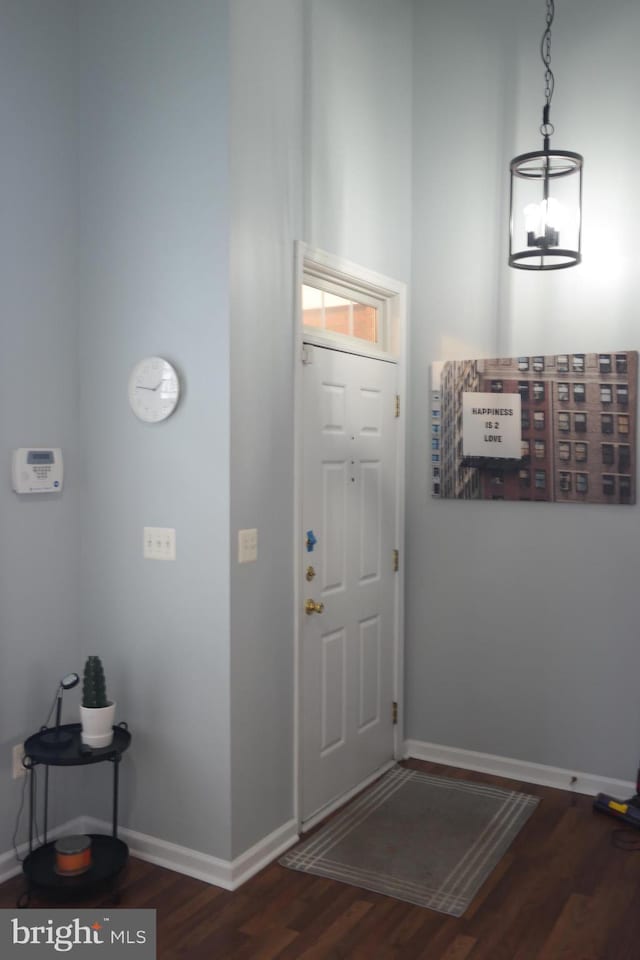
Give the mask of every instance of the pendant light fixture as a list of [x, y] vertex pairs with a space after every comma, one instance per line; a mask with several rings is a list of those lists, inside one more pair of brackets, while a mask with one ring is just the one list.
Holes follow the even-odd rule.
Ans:
[[570, 267], [581, 263], [581, 218], [583, 157], [575, 152], [551, 149], [550, 142], [554, 127], [550, 120], [550, 110], [555, 80], [551, 67], [551, 29], [555, 12], [554, 0], [547, 0], [546, 28], [542, 37], [540, 52], [544, 66], [545, 100], [540, 131], [543, 138], [543, 150], [518, 155], [511, 162], [509, 266], [530, 270], [550, 270]]

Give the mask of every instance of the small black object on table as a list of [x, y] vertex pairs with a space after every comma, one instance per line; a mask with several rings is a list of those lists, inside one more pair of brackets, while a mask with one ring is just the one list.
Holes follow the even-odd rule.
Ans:
[[[29, 773], [29, 852], [22, 865], [27, 882], [27, 889], [18, 900], [17, 906], [28, 906], [32, 890], [38, 889], [55, 899], [68, 899], [93, 893], [113, 882], [128, 860], [128, 846], [117, 837], [118, 816], [119, 766], [122, 754], [130, 745], [131, 735], [125, 722], [113, 727], [113, 742], [104, 748], [89, 748], [81, 741], [81, 723], [64, 725], [52, 730], [45, 727], [25, 741], [23, 763]], [[77, 875], [62, 875], [56, 871], [55, 841], [48, 841], [48, 795], [49, 767], [79, 766], [100, 763], [109, 760], [113, 765], [113, 806], [111, 835], [91, 834], [91, 864], [85, 872]], [[43, 843], [34, 848], [33, 830], [35, 807], [35, 767], [43, 765], [45, 770]]]

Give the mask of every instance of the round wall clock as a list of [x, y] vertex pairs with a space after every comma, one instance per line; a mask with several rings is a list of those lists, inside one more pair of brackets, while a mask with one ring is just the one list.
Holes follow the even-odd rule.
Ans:
[[174, 367], [166, 360], [160, 357], [148, 357], [138, 362], [131, 372], [128, 391], [130, 406], [137, 417], [142, 421], [151, 423], [163, 421], [173, 413], [179, 400], [180, 384], [178, 375]]

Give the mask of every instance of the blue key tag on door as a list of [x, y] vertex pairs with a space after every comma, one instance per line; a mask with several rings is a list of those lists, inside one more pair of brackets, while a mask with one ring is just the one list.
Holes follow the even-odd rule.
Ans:
[[313, 530], [308, 530], [306, 536], [306, 546], [307, 552], [313, 552], [315, 546], [317, 542], [317, 539], [314, 534]]

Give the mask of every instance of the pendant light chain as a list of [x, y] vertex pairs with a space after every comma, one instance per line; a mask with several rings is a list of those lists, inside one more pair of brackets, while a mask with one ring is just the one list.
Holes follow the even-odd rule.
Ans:
[[550, 66], [551, 60], [551, 29], [555, 13], [555, 0], [547, 0], [546, 28], [543, 34], [540, 50], [541, 58], [545, 68], [544, 78], [545, 82], [545, 105], [543, 109], [543, 121], [539, 131], [547, 141], [554, 132], [554, 127], [549, 118], [551, 105], [555, 84], [555, 78]]
[[546, 27], [541, 44], [541, 55], [543, 63], [545, 66], [545, 98], [548, 105], [550, 106], [554, 88], [554, 76], [550, 66], [551, 58], [551, 27], [553, 22], [555, 11], [555, 7], [554, 0], [547, 0], [547, 8]]

